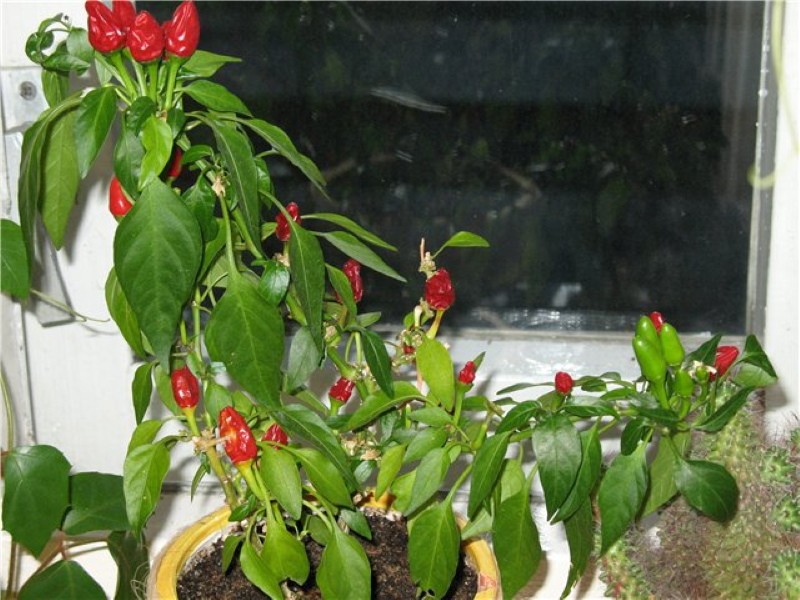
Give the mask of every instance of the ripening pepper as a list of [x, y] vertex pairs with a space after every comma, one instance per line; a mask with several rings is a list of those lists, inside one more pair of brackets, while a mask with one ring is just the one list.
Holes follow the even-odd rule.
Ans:
[[430, 307], [435, 310], [446, 310], [452, 306], [455, 300], [455, 293], [449, 273], [446, 269], [440, 268], [425, 282], [424, 294], [425, 300]]
[[458, 377], [458, 381], [463, 384], [469, 385], [473, 383], [475, 379], [476, 375], [476, 364], [472, 361], [467, 361], [464, 366], [459, 373]]
[[133, 24], [136, 17], [136, 10], [132, 0], [112, 0], [112, 11], [115, 15], [122, 26], [125, 32], [127, 32]]
[[668, 323], [664, 322], [662, 326], [659, 334], [662, 353], [668, 365], [673, 366], [679, 366], [682, 362], [685, 356], [685, 352], [676, 329]]
[[88, 40], [94, 49], [102, 53], [109, 53], [119, 50], [125, 46], [126, 38], [125, 28], [119, 16], [99, 0], [89, 0], [84, 4], [88, 15]]
[[657, 352], [661, 353], [661, 345], [658, 332], [654, 323], [649, 316], [641, 316], [637, 322], [635, 330], [635, 335], [643, 339], [653, 346], [653, 347]]
[[663, 382], [666, 376], [667, 366], [666, 362], [661, 354], [660, 348], [655, 346], [642, 336], [634, 335], [632, 343], [636, 358], [640, 366], [643, 375], [649, 382]]
[[168, 54], [183, 58], [187, 58], [194, 54], [199, 42], [200, 24], [196, 6], [191, 0], [186, 0], [180, 4], [174, 12], [172, 19], [163, 25], [166, 50]]
[[113, 216], [120, 218], [126, 215], [132, 207], [131, 203], [128, 199], [124, 192], [120, 182], [116, 177], [112, 177], [112, 178], [109, 190], [109, 210]]
[[738, 357], [740, 351], [734, 346], [719, 346], [716, 351], [714, 367], [717, 373], [711, 373], [710, 377], [712, 380], [718, 377], [722, 377], [727, 372]]
[[284, 446], [288, 444], [288, 436], [278, 423], [273, 423], [267, 430], [262, 438], [262, 441], [274, 442], [275, 444]]
[[224, 441], [224, 449], [234, 466], [251, 461], [257, 456], [257, 446], [251, 430], [242, 416], [232, 407], [226, 407], [221, 410], [218, 421], [219, 425], [219, 435]]
[[172, 371], [171, 376], [171, 384], [173, 395], [177, 405], [181, 408], [187, 409], [196, 407], [200, 398], [200, 392], [197, 379], [187, 365], [183, 367]]
[[[279, 212], [276, 218], [276, 236], [280, 241], [284, 242], [288, 241], [291, 235], [291, 229], [288, 221], [282, 212]], [[286, 206], [286, 210], [295, 222], [299, 225], [302, 223], [299, 207], [296, 203], [292, 202]]]
[[563, 372], [556, 372], [554, 380], [555, 386], [555, 390], [559, 393], [566, 396], [571, 393], [574, 385], [573, 379], [569, 373]]
[[360, 272], [361, 264], [357, 261], [353, 259], [348, 259], [343, 266], [343, 271], [350, 283], [353, 294], [354, 300], [356, 303], [360, 302], [363, 296], [363, 284]]
[[164, 48], [164, 36], [161, 27], [155, 18], [148, 11], [141, 11], [136, 17], [127, 34], [126, 44], [134, 60], [140, 63], [148, 63], [161, 58]]
[[182, 173], [182, 166], [183, 152], [181, 148], [176, 145], [173, 150], [171, 161], [169, 162], [164, 174], [168, 179], [176, 179]]
[[662, 327], [664, 323], [663, 315], [658, 311], [654, 311], [649, 314], [649, 317], [656, 329], [657, 333], [660, 333]]
[[355, 385], [354, 382], [343, 377], [340, 377], [331, 388], [329, 392], [329, 399], [342, 403], [346, 403], [350, 398]]

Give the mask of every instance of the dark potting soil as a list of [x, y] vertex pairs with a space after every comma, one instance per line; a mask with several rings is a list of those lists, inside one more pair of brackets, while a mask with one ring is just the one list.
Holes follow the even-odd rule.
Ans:
[[[380, 513], [366, 512], [372, 533], [372, 541], [356, 537], [364, 548], [372, 568], [372, 598], [379, 600], [413, 600], [416, 596], [416, 588], [411, 578], [406, 554], [408, 540], [405, 520], [390, 521]], [[262, 600], [268, 597], [247, 580], [236, 561], [226, 574], [221, 572], [222, 543], [220, 539], [203, 555], [195, 557], [179, 575], [177, 590], [179, 600]], [[466, 564], [462, 554], [453, 583], [445, 598], [449, 600], [472, 600], [477, 592], [477, 574], [473, 568]], [[289, 586], [297, 597], [306, 600], [321, 599], [321, 594], [314, 581], [314, 576], [321, 557], [322, 547], [309, 538], [306, 543], [311, 565], [311, 573], [305, 585], [299, 587], [293, 583]]]

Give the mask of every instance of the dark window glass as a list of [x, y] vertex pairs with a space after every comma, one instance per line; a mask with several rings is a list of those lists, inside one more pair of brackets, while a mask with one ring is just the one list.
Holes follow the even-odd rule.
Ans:
[[[743, 2], [354, 2], [200, 2], [203, 49], [244, 58], [222, 70], [216, 79], [237, 93], [256, 114], [282, 127], [328, 176], [330, 200], [314, 193], [296, 172], [281, 162], [272, 166], [279, 199], [298, 202], [305, 211], [339, 211], [364, 224], [401, 250], [384, 257], [411, 281], [406, 287], [370, 273], [366, 278], [365, 310], [380, 310], [398, 320], [421, 294], [422, 282], [416, 271], [420, 237], [433, 249], [459, 229], [478, 232], [491, 242], [491, 250], [447, 250], [438, 263], [452, 272], [459, 296], [452, 314], [462, 326], [606, 330], [627, 329], [641, 312], [659, 309], [683, 329], [740, 332], [744, 329], [751, 191], [746, 178], [754, 153], [763, 4]], [[164, 21], [175, 5], [138, 2]]]

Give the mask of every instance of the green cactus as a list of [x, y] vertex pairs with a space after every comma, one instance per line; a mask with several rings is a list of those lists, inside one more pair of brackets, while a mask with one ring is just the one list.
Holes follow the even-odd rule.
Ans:
[[786, 495], [778, 501], [772, 513], [772, 517], [776, 523], [784, 530], [790, 532], [800, 532], [800, 497], [790, 495]]
[[764, 481], [774, 482], [779, 484], [788, 485], [790, 484], [795, 473], [795, 468], [790, 459], [789, 449], [777, 448], [769, 448], [763, 455], [761, 474]]
[[640, 600], [654, 598], [646, 580], [643, 575], [642, 570], [629, 556], [630, 547], [628, 541], [624, 537], [611, 546], [601, 560], [602, 570], [601, 579], [606, 585], [605, 596], [626, 600]]
[[775, 558], [772, 565], [772, 571], [778, 596], [782, 600], [788, 600], [800, 598], [800, 550], [796, 549], [790, 549], [780, 552]]

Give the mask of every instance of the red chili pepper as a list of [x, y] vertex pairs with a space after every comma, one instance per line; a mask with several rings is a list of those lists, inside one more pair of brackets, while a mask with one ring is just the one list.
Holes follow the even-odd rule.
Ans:
[[84, 4], [88, 15], [88, 39], [93, 48], [102, 53], [109, 53], [119, 50], [125, 46], [126, 37], [125, 28], [119, 16], [99, 0], [89, 0]]
[[200, 22], [195, 4], [190, 0], [186, 0], [180, 4], [173, 14], [172, 19], [163, 25], [163, 31], [166, 43], [166, 50], [168, 54], [184, 58], [190, 57], [195, 51], [198, 45], [200, 32]]
[[343, 377], [340, 377], [331, 388], [329, 392], [329, 398], [345, 404], [350, 398], [355, 384], [354, 382]]
[[132, 207], [132, 205], [125, 194], [119, 180], [115, 177], [112, 178], [109, 190], [109, 210], [115, 217], [122, 218]]
[[476, 375], [476, 364], [472, 361], [467, 361], [458, 376], [458, 381], [464, 384], [468, 385], [473, 383], [475, 379]]
[[718, 346], [716, 351], [714, 367], [717, 373], [711, 373], [710, 377], [712, 380], [718, 377], [722, 377], [736, 360], [739, 354], [739, 350], [734, 346]]
[[171, 384], [174, 397], [177, 405], [181, 408], [192, 408], [198, 405], [200, 397], [200, 392], [197, 379], [187, 365], [183, 367], [172, 371], [171, 376]]
[[155, 18], [148, 11], [141, 11], [136, 17], [128, 31], [126, 44], [134, 60], [140, 63], [148, 63], [158, 59], [162, 56], [164, 48], [164, 36], [161, 27]]
[[403, 344], [403, 353], [407, 355], [412, 354], [415, 352], [415, 347], [411, 345], [407, 344]]
[[262, 441], [269, 441], [284, 446], [288, 444], [288, 437], [284, 430], [277, 423], [273, 423], [267, 430], [262, 438]]
[[257, 454], [257, 446], [251, 430], [242, 416], [232, 407], [226, 407], [221, 410], [218, 421], [220, 437], [224, 439], [224, 450], [234, 465], [253, 460]]
[[565, 396], [571, 393], [574, 383], [573, 379], [570, 374], [563, 372], [557, 372], [555, 375], [555, 388], [557, 392]]
[[168, 179], [176, 179], [182, 173], [182, 164], [183, 152], [181, 148], [176, 145], [173, 151], [172, 158], [166, 169], [165, 174]]
[[656, 329], [658, 333], [660, 333], [663, 325], [664, 321], [663, 317], [661, 313], [657, 311], [654, 311], [649, 314], [649, 317]]
[[136, 17], [136, 10], [132, 0], [112, 0], [112, 11], [116, 16], [123, 28], [126, 33], [132, 25]]
[[[288, 241], [291, 235], [291, 230], [288, 221], [282, 212], [279, 212], [276, 218], [276, 236], [280, 241], [284, 242]], [[294, 221], [299, 225], [302, 221], [299, 208], [295, 202], [287, 204], [286, 209]]]
[[363, 284], [360, 273], [361, 264], [353, 259], [348, 259], [343, 266], [343, 271], [350, 283], [354, 299], [356, 303], [360, 302], [363, 296]]
[[455, 300], [455, 291], [452, 284], [450, 276], [447, 270], [442, 268], [437, 270], [425, 283], [424, 295], [427, 303], [433, 310], [446, 310], [451, 307]]

